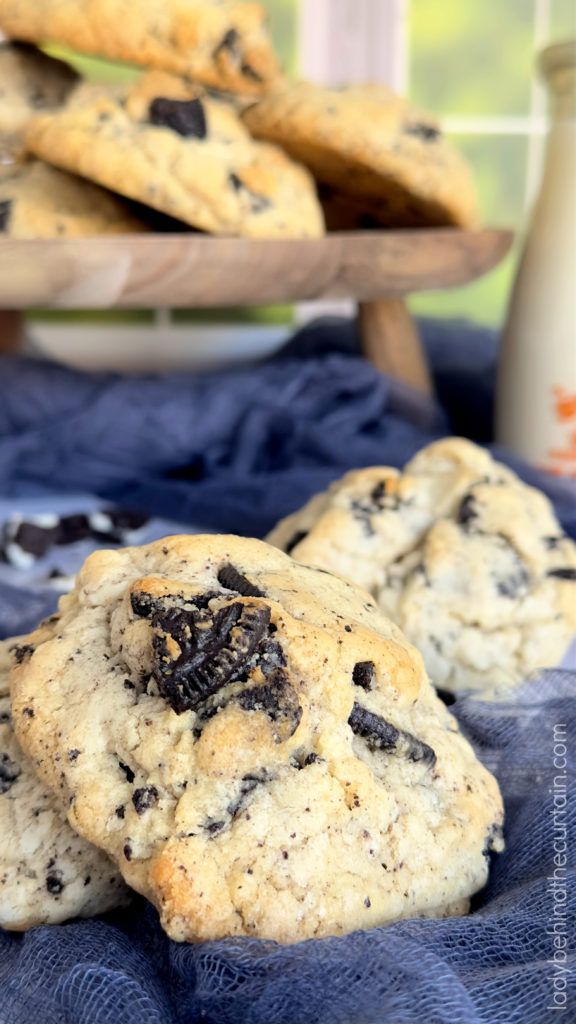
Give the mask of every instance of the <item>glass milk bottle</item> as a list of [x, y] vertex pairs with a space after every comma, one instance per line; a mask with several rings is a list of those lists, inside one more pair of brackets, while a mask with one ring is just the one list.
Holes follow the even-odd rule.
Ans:
[[534, 464], [555, 474], [576, 479], [576, 40], [548, 47], [541, 56], [541, 67], [550, 91], [553, 119], [548, 139], [544, 175], [540, 194], [534, 209], [503, 335], [497, 394], [496, 438], [499, 442]]

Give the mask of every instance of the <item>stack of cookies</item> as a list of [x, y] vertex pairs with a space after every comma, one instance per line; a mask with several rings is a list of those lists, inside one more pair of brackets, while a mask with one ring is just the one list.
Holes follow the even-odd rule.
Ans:
[[58, 612], [29, 636], [4, 643], [0, 653], [0, 926], [15, 930], [101, 912], [127, 901], [130, 888], [154, 902], [167, 933], [176, 941], [194, 941], [246, 934], [287, 943], [374, 927], [412, 916], [441, 917], [467, 912], [470, 897], [486, 882], [491, 851], [502, 850], [502, 803], [496, 781], [482, 765], [428, 681], [420, 655], [382, 613], [367, 592], [331, 574], [304, 566], [264, 542], [228, 536], [172, 537], [146, 547], [97, 552], [89, 558]]
[[[446, 142], [435, 119], [417, 110], [385, 88], [372, 86], [333, 90], [287, 80], [281, 74], [266, 27], [265, 11], [259, 4], [218, 0], [128, 0], [0, 0], [0, 30], [14, 42], [0, 43], [0, 230], [14, 237], [50, 237], [142, 231], [157, 223], [150, 211], [169, 217], [160, 227], [186, 227], [213, 234], [257, 238], [318, 238], [326, 231], [372, 227], [475, 226], [477, 222], [475, 190], [467, 165]], [[134, 86], [105, 87], [81, 82], [70, 68], [33, 48], [49, 42], [63, 43], [79, 51], [144, 67], [143, 78]]]

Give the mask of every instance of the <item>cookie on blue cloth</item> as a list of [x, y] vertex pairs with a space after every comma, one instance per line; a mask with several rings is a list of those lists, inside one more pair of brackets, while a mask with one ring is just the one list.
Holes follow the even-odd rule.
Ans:
[[402, 471], [380, 466], [350, 472], [276, 527], [267, 539], [299, 560], [343, 575], [371, 591], [381, 608], [420, 650], [434, 685], [453, 692], [472, 691], [486, 695], [518, 685], [530, 672], [559, 664], [576, 630], [576, 545], [563, 532], [547, 497], [522, 482], [512, 471], [493, 459], [488, 451], [463, 439], [449, 438], [424, 448]]
[[[0, 642], [0, 927], [17, 931], [44, 924], [54, 924], [76, 917], [89, 917], [113, 909], [129, 900], [129, 892], [112, 862], [99, 850], [75, 833], [67, 822], [62, 802], [35, 775], [32, 762], [23, 752], [15, 736], [12, 725], [8, 679], [11, 668], [30, 654], [26, 637]], [[66, 760], [73, 760], [75, 751], [69, 751]], [[35, 637], [43, 636], [40, 629]]]
[[155, 904], [172, 939], [194, 941], [246, 934], [288, 943], [317, 936], [338, 935], [414, 916], [443, 916], [466, 913], [470, 896], [486, 883], [490, 849], [502, 849], [502, 803], [496, 781], [481, 764], [426, 678], [421, 657], [363, 590], [325, 572], [300, 565], [285, 554], [261, 542], [233, 536], [178, 536], [140, 548], [97, 552], [88, 559], [71, 594], [61, 599], [59, 618], [34, 637], [12, 676], [14, 719], [20, 741], [77, 831], [114, 858], [126, 881]]

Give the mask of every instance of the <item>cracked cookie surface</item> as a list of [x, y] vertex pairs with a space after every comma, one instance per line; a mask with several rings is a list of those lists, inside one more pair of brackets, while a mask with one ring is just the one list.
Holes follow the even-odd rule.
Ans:
[[328, 223], [332, 229], [346, 229], [367, 224], [401, 226], [476, 226], [478, 218], [475, 188], [467, 163], [446, 141], [435, 118], [415, 109], [406, 101], [382, 86], [371, 85], [332, 89], [302, 82], [285, 83], [244, 110], [243, 118], [255, 137], [279, 144], [295, 159], [307, 166], [323, 187]]
[[373, 467], [348, 474], [274, 529], [267, 539], [302, 562], [340, 573], [371, 591], [382, 609], [420, 650], [433, 683], [439, 688], [452, 691], [475, 691], [487, 695], [517, 684], [532, 671], [559, 663], [576, 630], [576, 545], [564, 534], [545, 495], [526, 485], [485, 450], [463, 439], [451, 438], [424, 448], [401, 472], [387, 467]]
[[150, 73], [133, 88], [100, 87], [89, 84], [76, 90], [67, 106], [58, 113], [33, 119], [25, 135], [30, 150], [40, 157], [198, 229], [216, 234], [260, 238], [320, 237], [324, 232], [323, 216], [309, 171], [298, 165], [276, 146], [254, 141], [230, 104], [202, 93], [197, 86], [163, 73]]
[[224, 0], [0, 0], [0, 28], [9, 37], [40, 43], [51, 41], [65, 44], [81, 52], [92, 53], [106, 58], [187, 75], [212, 87], [254, 94], [264, 91], [278, 73], [278, 65], [266, 28], [265, 9], [257, 3], [228, 2]]
[[[8, 682], [10, 670], [14, 665], [30, 656], [32, 650], [27, 637], [0, 642], [0, 927], [18, 931], [44, 924], [54, 924], [76, 917], [87, 917], [103, 913], [129, 901], [129, 893], [114, 865], [103, 853], [76, 834], [69, 825], [64, 811], [48, 787], [36, 777], [30, 761], [23, 752], [13, 732]], [[43, 633], [40, 629], [35, 636], [39, 642]]]
[[99, 552], [88, 559], [71, 594], [61, 599], [60, 618], [12, 674], [13, 700], [18, 736], [47, 783], [69, 807], [71, 825], [115, 859], [127, 882], [154, 902], [172, 939], [194, 941], [244, 933], [286, 942], [376, 926], [405, 917], [466, 912], [469, 896], [484, 884], [488, 871], [487, 850], [501, 848], [502, 805], [496, 782], [482, 766], [426, 678], [420, 656], [363, 591], [330, 574], [302, 566], [263, 542], [224, 536], [182, 536], [140, 548]]

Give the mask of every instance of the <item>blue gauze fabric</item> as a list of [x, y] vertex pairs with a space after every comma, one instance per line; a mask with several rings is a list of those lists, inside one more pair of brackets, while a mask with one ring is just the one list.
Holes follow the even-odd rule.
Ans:
[[[576, 1020], [576, 798], [574, 788], [576, 737], [576, 676], [557, 670], [523, 687], [519, 700], [510, 706], [460, 699], [452, 709], [483, 760], [499, 779], [506, 805], [506, 852], [495, 858], [488, 887], [475, 898], [472, 915], [462, 919], [409, 921], [336, 939], [316, 940], [284, 948], [246, 938], [182, 947], [167, 940], [151, 907], [140, 901], [131, 911], [97, 920], [33, 930], [21, 937], [0, 932], [0, 1024], [373, 1024], [538, 1024]], [[401, 464], [424, 444], [452, 429], [488, 442], [495, 349], [494, 335], [459, 325], [423, 325], [444, 409], [421, 399], [381, 376], [357, 356], [355, 334], [349, 325], [330, 323], [306, 330], [272, 361], [243, 369], [201, 375], [138, 377], [79, 373], [56, 365], [10, 357], [0, 358], [0, 497], [11, 499], [54, 491], [91, 492], [185, 524], [262, 536], [274, 522], [350, 467], [372, 464]], [[24, 629], [52, 609], [55, 597], [0, 586], [0, 636]], [[543, 487], [552, 499], [567, 532], [576, 537], [576, 499], [571, 488], [509, 461], [529, 481]], [[567, 863], [554, 865], [555, 850], [567, 841]], [[566, 748], [567, 769], [554, 767], [554, 752]], [[553, 928], [568, 940], [565, 948], [554, 945]]]

